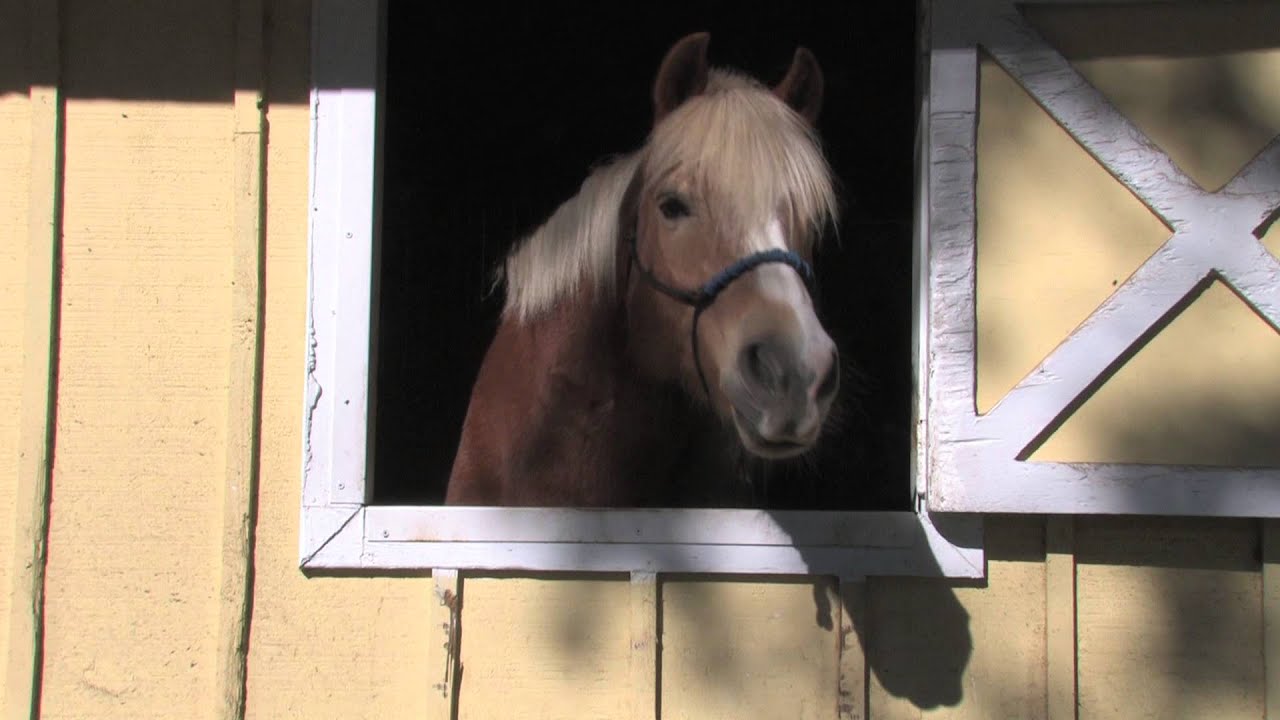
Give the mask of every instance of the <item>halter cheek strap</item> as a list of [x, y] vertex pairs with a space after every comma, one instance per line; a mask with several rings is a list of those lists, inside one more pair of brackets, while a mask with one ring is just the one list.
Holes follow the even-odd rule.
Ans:
[[814, 294], [815, 277], [811, 265], [795, 252], [777, 248], [757, 252], [739, 259], [720, 271], [698, 288], [691, 290], [682, 289], [666, 284], [642, 264], [638, 254], [635, 234], [630, 237], [631, 261], [648, 284], [663, 294], [694, 309], [691, 327], [691, 346], [696, 369], [705, 394], [710, 398], [709, 387], [701, 364], [697, 330], [700, 316], [732, 282], [761, 265], [775, 263], [789, 265], [800, 275], [811, 295]]

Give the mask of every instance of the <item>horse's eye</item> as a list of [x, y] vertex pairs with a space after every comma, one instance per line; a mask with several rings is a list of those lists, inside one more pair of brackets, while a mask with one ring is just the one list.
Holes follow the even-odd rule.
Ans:
[[689, 216], [691, 212], [687, 204], [679, 197], [673, 195], [669, 195], [660, 199], [659, 204], [659, 210], [667, 220], [674, 220]]

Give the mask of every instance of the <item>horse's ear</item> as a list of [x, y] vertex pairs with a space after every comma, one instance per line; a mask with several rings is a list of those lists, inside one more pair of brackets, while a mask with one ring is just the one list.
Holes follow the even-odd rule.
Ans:
[[709, 70], [707, 60], [707, 52], [710, 36], [708, 32], [690, 34], [678, 41], [668, 52], [661, 65], [656, 78], [653, 91], [655, 111], [655, 124], [690, 97], [700, 94], [706, 88]]
[[799, 47], [795, 52], [791, 66], [783, 79], [773, 89], [773, 93], [808, 121], [810, 125], [815, 125], [822, 106], [824, 87], [824, 77], [816, 57], [807, 48]]

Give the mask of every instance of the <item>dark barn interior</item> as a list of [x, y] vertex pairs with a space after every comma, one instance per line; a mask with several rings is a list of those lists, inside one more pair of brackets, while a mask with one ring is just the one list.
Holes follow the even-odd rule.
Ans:
[[710, 30], [712, 64], [738, 67], [769, 83], [781, 78], [798, 43], [815, 51], [828, 83], [819, 130], [840, 185], [843, 208], [839, 237], [827, 237], [816, 258], [822, 318], [842, 351], [842, 386], [836, 422], [817, 452], [787, 468], [784, 482], [770, 482], [762, 497], [764, 507], [861, 510], [908, 509], [910, 500], [911, 408], [911, 241], [913, 140], [916, 111], [916, 4], [687, 2], [682, 4], [528, 3], [502, 6], [390, 0], [388, 11], [379, 329], [377, 373], [374, 503], [435, 504], [441, 501], [475, 373], [495, 327], [503, 293], [490, 293], [491, 273], [509, 248], [574, 193], [595, 162], [643, 144], [651, 117], [650, 84], [666, 48], [689, 31]]

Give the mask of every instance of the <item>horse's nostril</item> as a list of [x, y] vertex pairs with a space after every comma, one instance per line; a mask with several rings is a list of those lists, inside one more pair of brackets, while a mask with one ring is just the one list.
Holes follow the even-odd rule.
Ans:
[[740, 372], [752, 384], [769, 391], [778, 390], [783, 380], [784, 371], [779, 361], [778, 352], [768, 341], [764, 341], [749, 344], [741, 351], [739, 359]]

